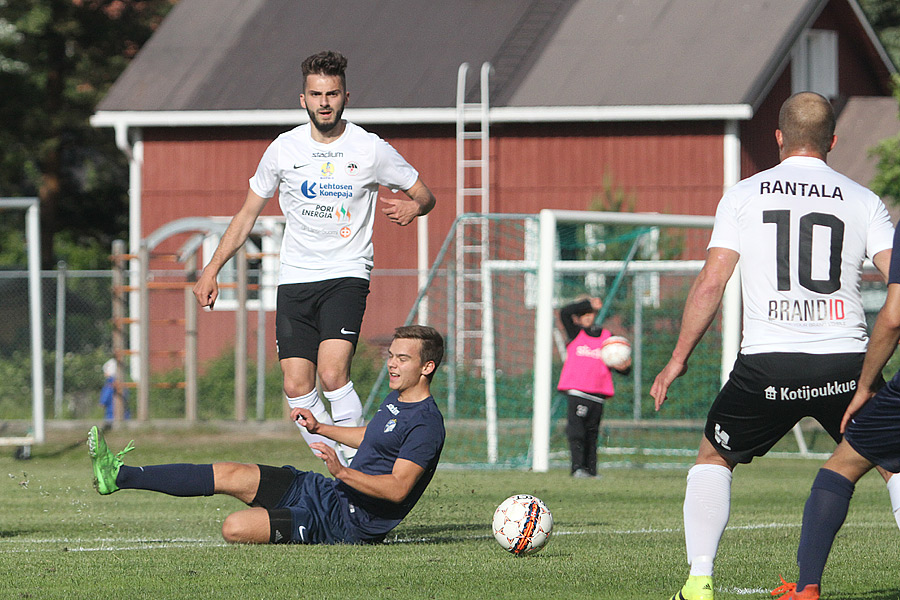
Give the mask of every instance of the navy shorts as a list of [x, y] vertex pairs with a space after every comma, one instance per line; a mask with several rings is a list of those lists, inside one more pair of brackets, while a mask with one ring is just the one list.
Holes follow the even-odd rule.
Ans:
[[[261, 481], [258, 498], [271, 498], [273, 493], [277, 495], [284, 490], [277, 502], [262, 501], [254, 504], [270, 510], [275, 509], [288, 509], [291, 515], [292, 524], [291, 543], [316, 544], [358, 543], [355, 531], [349, 524], [349, 510], [336, 492], [333, 480], [315, 472], [298, 470], [290, 465], [279, 468], [260, 465]], [[264, 474], [265, 469], [271, 472]], [[288, 474], [294, 475], [291, 480]]]
[[763, 353], [765, 354], [739, 355], [728, 381], [718, 395], [709, 412], [704, 434], [721, 456], [736, 463], [750, 463], [754, 457], [764, 455], [804, 417], [815, 418], [836, 442], [841, 441], [840, 424], [844, 412], [855, 392], [864, 354], [853, 353], [818, 355], [798, 353]]
[[348, 277], [308, 283], [278, 285], [276, 304], [276, 342], [279, 359], [298, 357], [317, 363], [319, 342], [328, 339], [342, 339], [351, 342], [355, 348], [358, 341], [369, 290], [369, 282], [362, 278]]
[[844, 436], [847, 442], [864, 458], [892, 473], [900, 473], [900, 382], [897, 375], [861, 408], [849, 423]]

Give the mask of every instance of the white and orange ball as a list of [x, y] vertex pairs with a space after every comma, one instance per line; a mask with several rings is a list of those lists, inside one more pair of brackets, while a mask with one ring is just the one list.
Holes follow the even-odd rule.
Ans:
[[546, 505], [539, 499], [531, 495], [525, 494], [518, 494], [508, 498], [501, 503], [495, 511], [492, 522], [493, 536], [504, 549], [517, 556], [522, 556], [534, 553], [544, 547], [549, 540], [553, 524], [553, 517]]
[[601, 358], [608, 367], [615, 369], [622, 369], [626, 368], [631, 357], [631, 347], [630, 343], [625, 337], [619, 336], [611, 336], [605, 340], [601, 346], [600, 353]]

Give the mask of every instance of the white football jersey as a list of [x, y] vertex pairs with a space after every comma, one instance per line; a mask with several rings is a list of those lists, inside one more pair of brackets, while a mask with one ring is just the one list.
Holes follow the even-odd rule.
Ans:
[[865, 351], [867, 339], [866, 323], [860, 293], [860, 279], [863, 259], [892, 248], [893, 229], [885, 206], [874, 193], [835, 171], [817, 157], [788, 157], [775, 167], [745, 179], [727, 191], [719, 203], [709, 248], [726, 248], [739, 252], [743, 302], [743, 334], [741, 352], [745, 354], [768, 352], [799, 352], [817, 354]]
[[349, 121], [341, 138], [324, 145], [313, 140], [308, 123], [280, 135], [267, 148], [250, 183], [253, 192], [264, 198], [270, 198], [279, 190], [279, 203], [286, 220], [281, 256], [280, 284], [305, 283], [343, 277], [369, 278], [374, 256], [372, 236], [379, 184], [394, 189], [408, 190], [418, 180], [418, 173], [384, 140]]

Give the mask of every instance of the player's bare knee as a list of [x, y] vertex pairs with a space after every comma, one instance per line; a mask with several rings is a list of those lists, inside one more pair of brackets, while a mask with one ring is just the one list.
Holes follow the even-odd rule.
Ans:
[[315, 387], [306, 381], [296, 380], [291, 380], [286, 377], [283, 383], [283, 389], [286, 397], [291, 398], [298, 398], [307, 394], [313, 390]]
[[249, 535], [246, 525], [246, 520], [241, 517], [241, 513], [234, 513], [227, 516], [222, 525], [222, 535], [225, 541], [229, 543], [254, 543]]
[[321, 365], [319, 369], [318, 374], [323, 390], [328, 391], [336, 390], [346, 385], [349, 381], [349, 376], [346, 370], [342, 368], [336, 368], [331, 366]]

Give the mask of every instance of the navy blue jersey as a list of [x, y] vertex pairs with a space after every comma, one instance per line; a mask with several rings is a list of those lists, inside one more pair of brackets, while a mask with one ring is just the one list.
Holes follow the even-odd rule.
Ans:
[[893, 241], [893, 249], [890, 266], [888, 284], [896, 283], [900, 283], [900, 226], [895, 231]]
[[368, 475], [390, 474], [397, 459], [408, 460], [422, 467], [425, 471], [405, 500], [399, 504], [365, 495], [343, 482], [338, 481], [335, 485], [338, 493], [348, 500], [351, 521], [358, 531], [361, 541], [381, 539], [405, 517], [417, 502], [434, 475], [441, 453], [445, 437], [443, 418], [432, 396], [415, 403], [399, 402], [397, 391], [392, 391], [385, 399], [372, 419], [367, 425], [364, 438], [352, 463], [352, 468]]

